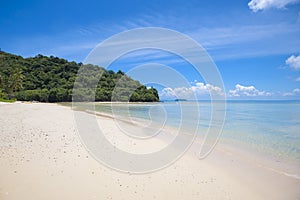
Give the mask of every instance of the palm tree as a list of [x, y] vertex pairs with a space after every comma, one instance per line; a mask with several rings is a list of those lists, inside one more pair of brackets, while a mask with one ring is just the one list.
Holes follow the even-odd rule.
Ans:
[[2, 91], [3, 85], [3, 79], [1, 73], [0, 75], [0, 93]]
[[0, 73], [0, 92], [1, 94], [4, 89], [3, 86], [4, 85], [4, 81], [2, 76]]
[[22, 89], [23, 87], [22, 82], [24, 78], [24, 76], [21, 68], [17, 67], [13, 72], [10, 77], [10, 81], [8, 82], [10, 82], [8, 90], [9, 97], [12, 97], [12, 93], [14, 94], [16, 92]]

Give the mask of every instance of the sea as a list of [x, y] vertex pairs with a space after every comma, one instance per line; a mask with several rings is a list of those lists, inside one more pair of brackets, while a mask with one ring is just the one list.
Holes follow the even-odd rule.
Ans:
[[[224, 102], [198, 101], [169, 101], [154, 103], [95, 103], [95, 110], [102, 113], [105, 113], [126, 119], [128, 118], [139, 121], [147, 125], [152, 123], [157, 124], [157, 127], [162, 126], [166, 126], [182, 130], [188, 133], [194, 133], [200, 135], [210, 134], [209, 129], [213, 130], [212, 133], [221, 142], [231, 145], [243, 147], [281, 162], [291, 163], [300, 170], [300, 101], [280, 100], [247, 100], [237, 101], [233, 100]], [[220, 135], [213, 132], [220, 132]]]

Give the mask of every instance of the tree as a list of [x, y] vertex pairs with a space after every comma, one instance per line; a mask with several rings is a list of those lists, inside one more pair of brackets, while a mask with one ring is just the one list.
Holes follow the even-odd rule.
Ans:
[[4, 88], [4, 82], [3, 77], [0, 73], [0, 99], [6, 99], [7, 97], [7, 95], [3, 92]]
[[16, 67], [10, 77], [10, 82], [8, 90], [9, 91], [8, 93], [10, 98], [13, 96], [11, 95], [15, 96], [15, 93], [23, 88], [22, 82], [24, 78], [24, 76], [22, 70], [18, 67]]
[[[134, 80], [121, 71], [114, 72], [95, 65], [72, 62], [53, 56], [48, 57], [40, 54], [34, 57], [25, 58], [4, 52], [0, 52], [0, 91], [2, 89], [4, 96], [14, 97], [20, 100], [35, 100], [48, 102], [72, 101], [72, 99], [79, 101], [86, 101], [95, 99], [97, 101], [109, 101], [113, 100], [124, 101], [159, 101], [157, 92], [154, 88], [148, 89], [138, 81]], [[83, 76], [77, 77], [78, 72]]]
[[4, 81], [2, 75], [0, 73], [0, 92], [2, 92], [4, 83], [3, 84]]

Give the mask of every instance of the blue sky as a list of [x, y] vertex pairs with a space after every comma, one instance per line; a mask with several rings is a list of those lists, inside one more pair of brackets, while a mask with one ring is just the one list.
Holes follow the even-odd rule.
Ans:
[[[222, 92], [230, 99], [300, 99], [300, 0], [260, 0], [218, 1], [160, 1], [156, 0], [150, 1], [117, 1], [113, 0], [107, 1], [40, 1], [36, 0], [20, 1], [2, 0], [0, 8], [0, 48], [4, 51], [24, 56], [34, 56], [40, 53], [46, 55], [53, 55], [80, 62], [84, 61], [89, 52], [98, 44], [109, 37], [120, 32], [134, 28], [151, 27], [160, 27], [172, 29], [187, 35], [201, 44], [207, 51], [216, 64], [222, 76], [226, 90]], [[195, 80], [193, 73], [187, 70], [185, 76], [191, 86], [168, 86], [167, 89], [159, 88], [161, 95], [165, 98], [171, 98], [175, 91], [179, 97], [189, 96], [188, 92], [197, 92], [200, 96], [215, 87], [199, 79]], [[134, 63], [124, 59], [110, 68], [126, 70]], [[153, 60], [168, 64], [168, 60], [162, 58]], [[182, 68], [182, 63], [172, 66]], [[149, 56], [144, 62], [151, 60], [151, 56]]]

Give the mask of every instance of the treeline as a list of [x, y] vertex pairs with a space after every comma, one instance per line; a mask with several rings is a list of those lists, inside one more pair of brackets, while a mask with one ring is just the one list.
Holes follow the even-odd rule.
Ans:
[[[64, 59], [52, 56], [48, 57], [42, 55], [38, 55], [34, 57], [25, 58], [4, 52], [0, 52], [0, 99], [15, 99], [23, 101], [62, 102], [72, 101], [73, 98], [77, 101], [85, 101], [93, 99], [96, 101], [123, 101], [146, 102], [152, 102], [159, 101], [158, 91], [154, 88], [147, 88], [139, 82], [127, 76], [121, 71], [115, 72], [111, 70], [106, 70], [101, 67], [93, 65], [83, 65], [82, 63], [70, 62]], [[83, 70], [81, 76], [77, 76], [78, 70]], [[94, 84], [96, 88], [87, 89]], [[75, 96], [72, 96], [74, 91]]]

